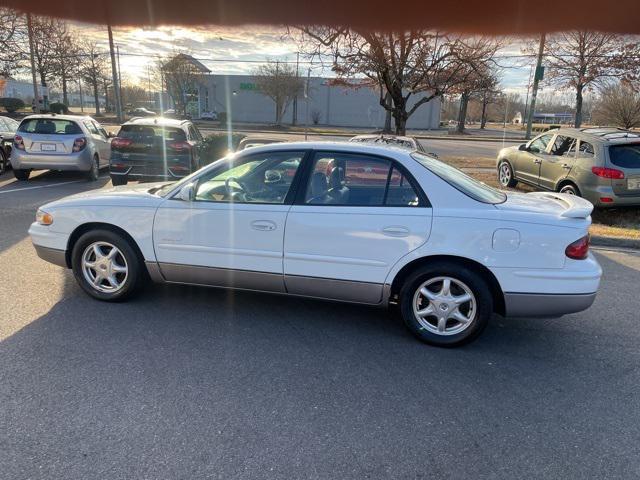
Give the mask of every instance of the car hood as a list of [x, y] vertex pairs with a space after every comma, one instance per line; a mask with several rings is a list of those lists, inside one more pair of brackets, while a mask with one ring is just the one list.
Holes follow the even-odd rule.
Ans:
[[500, 210], [506, 212], [513, 212], [521, 214], [540, 215], [555, 217], [562, 219], [588, 219], [593, 209], [593, 205], [588, 201], [577, 196], [552, 192], [538, 192], [524, 193], [508, 192], [506, 201], [495, 206]]
[[161, 182], [157, 183], [150, 183], [121, 186], [89, 191], [75, 194], [42, 206], [43, 209], [70, 206], [125, 206], [123, 207], [156, 206], [164, 199], [150, 192], [154, 189], [165, 184], [167, 182]]

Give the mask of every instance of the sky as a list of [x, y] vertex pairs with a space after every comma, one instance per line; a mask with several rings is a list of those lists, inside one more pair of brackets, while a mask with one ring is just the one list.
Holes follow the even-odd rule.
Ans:
[[[193, 28], [167, 26], [150, 29], [146, 28], [115, 28], [113, 32], [115, 44], [119, 46], [121, 71], [124, 79], [133, 83], [139, 82], [146, 84], [148, 77], [147, 67], [159, 55], [165, 55], [180, 51], [189, 53], [206, 65], [215, 74], [251, 74], [258, 64], [268, 59], [295, 62], [297, 49], [295, 42], [289, 38], [284, 27], [257, 27], [247, 26], [239, 28], [208, 26]], [[498, 61], [504, 68], [501, 73], [501, 87], [508, 92], [525, 93], [529, 82], [530, 64], [534, 59], [512, 58], [522, 53], [522, 49], [527, 43], [535, 40], [518, 39], [507, 42], [498, 54]], [[83, 24], [74, 24], [73, 28], [83, 37], [92, 39], [103, 44], [106, 49], [108, 44], [106, 27]], [[312, 75], [322, 75], [331, 76], [331, 71], [316, 64], [312, 70]], [[304, 63], [305, 59], [301, 58], [302, 68], [304, 72], [309, 65]]]

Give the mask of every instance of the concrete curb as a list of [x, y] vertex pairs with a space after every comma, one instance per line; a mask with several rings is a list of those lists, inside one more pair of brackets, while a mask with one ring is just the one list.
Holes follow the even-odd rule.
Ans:
[[606, 247], [625, 248], [629, 249], [640, 250], [640, 240], [636, 239], [632, 239], [613, 237], [608, 237], [597, 235], [591, 235], [591, 245], [598, 247]]

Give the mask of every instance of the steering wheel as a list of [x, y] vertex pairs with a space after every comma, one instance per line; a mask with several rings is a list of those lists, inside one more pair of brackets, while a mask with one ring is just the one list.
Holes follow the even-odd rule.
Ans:
[[[246, 185], [241, 182], [238, 178], [231, 176], [226, 179], [224, 184], [227, 194], [229, 198], [233, 198], [235, 196], [240, 196], [246, 198], [248, 195]], [[232, 187], [230, 182], [234, 182], [240, 189]]]

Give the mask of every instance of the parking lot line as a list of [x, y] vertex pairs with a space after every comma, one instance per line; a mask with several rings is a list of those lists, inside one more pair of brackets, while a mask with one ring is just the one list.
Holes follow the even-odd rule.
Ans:
[[82, 182], [86, 182], [86, 180], [82, 179], [80, 180], [75, 180], [63, 182], [55, 183], [56, 184], [40, 185], [27, 187], [10, 189], [11, 190], [0, 190], [0, 194], [8, 193], [27, 190], [46, 188]]

